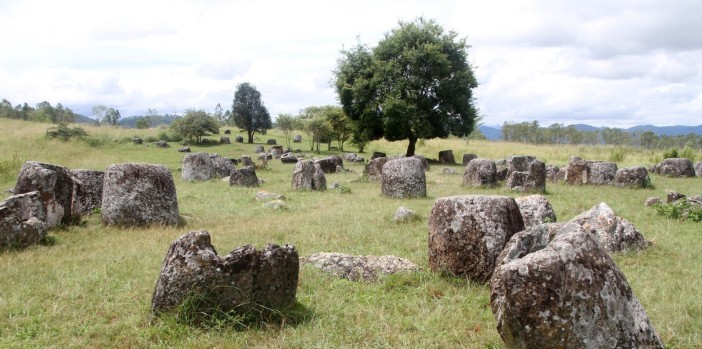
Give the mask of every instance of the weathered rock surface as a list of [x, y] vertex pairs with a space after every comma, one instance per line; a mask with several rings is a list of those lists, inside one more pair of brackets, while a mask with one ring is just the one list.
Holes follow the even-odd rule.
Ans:
[[163, 141], [159, 141], [155, 143], [158, 148], [169, 148], [170, 146], [167, 142]]
[[499, 333], [508, 348], [664, 348], [643, 308], [634, 295], [624, 276], [614, 262], [600, 246], [594, 236], [583, 231], [579, 226], [567, 224], [555, 229], [550, 225], [541, 225], [514, 235], [500, 255], [497, 268], [491, 282], [491, 305]]
[[337, 171], [337, 167], [341, 167], [343, 170], [343, 160], [338, 155], [332, 155], [315, 161], [315, 164], [319, 165], [322, 170], [325, 174], [336, 173]]
[[286, 210], [290, 208], [290, 206], [284, 201], [280, 199], [276, 199], [266, 202], [264, 205], [265, 207], [276, 210]]
[[661, 199], [656, 197], [648, 197], [644, 202], [644, 206], [647, 207], [653, 206], [662, 203]]
[[507, 172], [506, 187], [523, 192], [545, 192], [546, 182], [546, 168], [545, 163], [532, 156], [511, 156], [506, 159], [507, 167]]
[[674, 177], [694, 177], [696, 172], [692, 163], [689, 159], [685, 158], [669, 158], [661, 161], [656, 167], [656, 173], [663, 176]]
[[399, 158], [388, 160], [382, 168], [381, 193], [385, 196], [395, 198], [417, 198], [426, 197], [426, 179], [423, 165], [421, 160], [413, 157], [407, 158]]
[[255, 196], [256, 201], [265, 201], [280, 200], [284, 200], [285, 196], [276, 193], [265, 191], [258, 191]]
[[272, 147], [271, 147], [270, 151], [271, 155], [275, 158], [277, 158], [283, 155], [285, 152], [282, 145], [276, 145]]
[[504, 196], [469, 195], [440, 198], [435, 201], [429, 219], [429, 263], [432, 270], [445, 272], [454, 275], [467, 277], [478, 282], [485, 282], [491, 278], [495, 265], [495, 260], [511, 236], [524, 229], [524, 223], [518, 207], [514, 199]]
[[214, 178], [214, 164], [208, 153], [199, 152], [197, 153], [190, 153], [185, 155], [183, 159], [181, 173], [183, 181], [206, 181]]
[[645, 167], [641, 166], [634, 166], [617, 170], [614, 180], [614, 185], [618, 187], [642, 188], [651, 187], [651, 181], [648, 172]]
[[416, 212], [410, 209], [400, 206], [396, 211], [393, 218], [393, 221], [397, 223], [404, 223], [413, 221], [417, 221], [422, 220], [420, 216], [416, 214]]
[[220, 137], [220, 139], [219, 143], [222, 144], [229, 144], [231, 143], [230, 138], [231, 137], [224, 136], [222, 137]]
[[672, 191], [668, 191], [666, 195], [666, 203], [673, 203], [678, 200], [685, 197], [687, 196], [684, 194]]
[[320, 166], [311, 160], [303, 160], [297, 162], [292, 175], [292, 188], [296, 190], [318, 190], [322, 191], [326, 190], [326, 178]]
[[191, 311], [198, 313], [210, 313], [214, 310], [244, 314], [259, 306], [278, 308], [292, 305], [295, 301], [299, 270], [299, 260], [295, 247], [268, 244], [263, 251], [259, 251], [248, 245], [235, 249], [225, 256], [219, 256], [210, 241], [210, 234], [204, 230], [185, 234], [172, 243], [164, 259], [161, 272], [154, 291], [152, 301], [152, 311], [157, 314], [170, 311], [182, 304], [190, 297], [197, 297], [199, 302], [193, 302]]
[[216, 157], [210, 157], [213, 165], [213, 178], [222, 178], [230, 176], [231, 171], [235, 170], [235, 166], [231, 159], [226, 157], [214, 156]]
[[579, 184], [583, 184], [587, 183], [588, 173], [588, 169], [587, 162], [581, 158], [575, 156], [571, 156], [569, 162], [566, 166], [564, 179], [566, 184], [574, 185]]
[[694, 163], [693, 168], [694, 166], [695, 173], [697, 177], [702, 177], [702, 161], [701, 161]]
[[489, 159], [477, 158], [470, 161], [466, 166], [463, 177], [463, 186], [470, 186], [479, 187], [483, 186], [488, 187], [494, 186], [497, 182], [497, 175], [495, 162]]
[[133, 143], [133, 144], [138, 145], [139, 145], [143, 144], [143, 140], [140, 138], [136, 137], [132, 139]]
[[390, 159], [386, 157], [377, 157], [371, 159], [364, 169], [364, 174], [369, 180], [374, 181], [380, 181], [382, 178], [382, 167]]
[[269, 145], [276, 145], [277, 143], [276, 139], [268, 139], [266, 144]]
[[298, 158], [293, 154], [288, 152], [288, 153], [283, 154], [280, 159], [282, 163], [296, 163], [298, 162]]
[[581, 226], [585, 232], [589, 233], [596, 237], [605, 251], [610, 252], [618, 252], [633, 249], [642, 249], [650, 245], [639, 231], [637, 231], [631, 222], [615, 215], [614, 211], [604, 202], [595, 206], [588, 211], [584, 212], [570, 220], [569, 223], [574, 223]]
[[38, 243], [45, 239], [47, 232], [47, 227], [45, 223], [46, 217], [46, 212], [44, 204], [41, 199], [41, 194], [37, 191], [34, 191], [10, 196], [0, 203], [0, 247], [24, 247]]
[[474, 159], [478, 158], [477, 155], [473, 154], [463, 154], [462, 161], [463, 166], [465, 166], [471, 161]]
[[345, 153], [342, 158], [345, 161], [350, 162], [354, 162], [354, 160], [359, 156], [355, 153]]
[[302, 259], [303, 265], [309, 264], [331, 275], [353, 281], [372, 281], [376, 280], [380, 277], [401, 272], [411, 272], [420, 270], [420, 268], [409, 260], [392, 256], [356, 256], [339, 253], [329, 253], [324, 252], [311, 255]]
[[613, 184], [618, 168], [616, 163], [611, 162], [599, 161], [587, 161], [588, 167], [588, 174], [587, 183], [594, 185], [608, 185]]
[[83, 169], [70, 170], [73, 177], [74, 185], [72, 197], [72, 210], [75, 217], [90, 213], [94, 210], [101, 208], [104, 176], [104, 172], [95, 170]]
[[254, 167], [250, 166], [246, 166], [241, 168], [232, 170], [230, 176], [230, 186], [253, 187], [259, 187], [259, 180], [256, 174]]
[[507, 179], [508, 173], [508, 169], [506, 159], [503, 159], [495, 161], [496, 169], [496, 177], [498, 181], [504, 181]]
[[185, 146], [186, 147], [182, 147], [178, 149], [178, 152], [189, 153], [191, 152], [191, 149], [189, 147]]
[[564, 171], [560, 171], [560, 168], [550, 165], [546, 165], [546, 179], [552, 183], [556, 183], [563, 179], [559, 174], [563, 174], [564, 176], [565, 172]]
[[13, 192], [16, 194], [21, 194], [34, 191], [38, 191], [46, 209], [46, 228], [50, 229], [61, 224], [70, 224], [74, 222], [75, 218], [72, 211], [73, 193], [73, 178], [70, 171], [65, 167], [33, 161], [27, 161], [23, 166], [18, 176], [17, 182]]
[[537, 194], [523, 197], [514, 198], [516, 203], [517, 203], [523, 219], [525, 227], [528, 228], [539, 224], [556, 222], [557, 218], [551, 205], [545, 196]]
[[235, 142], [239, 143], [243, 143], [244, 140], [243, 137], [244, 136], [238, 135], [236, 136], [235, 137]]
[[256, 145], [254, 152], [257, 154], [265, 153], [265, 148], [263, 146], [259, 145], [257, 147]]
[[109, 166], [105, 172], [101, 209], [103, 221], [109, 225], [132, 226], [146, 226], [154, 224], [169, 225], [177, 225], [179, 221], [179, 214], [176, 190], [172, 176], [166, 167], [162, 165], [140, 164], [114, 164]]
[[442, 163], [451, 164], [455, 164], [455, 158], [452, 150], [444, 150], [439, 152], [439, 162]]

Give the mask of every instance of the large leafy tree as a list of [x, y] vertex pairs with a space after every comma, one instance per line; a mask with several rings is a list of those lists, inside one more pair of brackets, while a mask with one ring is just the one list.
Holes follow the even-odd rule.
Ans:
[[175, 120], [170, 127], [171, 131], [174, 133], [190, 140], [195, 139], [197, 143], [201, 143], [202, 137], [211, 134], [219, 134], [218, 121], [203, 110], [199, 109], [187, 109], [183, 117]]
[[400, 22], [399, 27], [392, 30], [373, 48], [360, 44], [348, 50], [343, 50], [335, 71], [337, 92], [344, 111], [357, 124], [352, 139], [358, 143], [383, 138], [389, 141], [408, 140], [407, 156], [414, 155], [417, 139], [444, 138], [452, 134], [459, 136], [468, 135], [474, 129], [478, 113], [474, 105], [473, 90], [478, 85], [467, 59], [468, 44], [453, 31], [447, 33], [434, 21], [420, 18], [411, 22]]
[[253, 136], [255, 132], [265, 133], [267, 129], [273, 128], [269, 112], [264, 105], [261, 99], [261, 94], [254, 86], [247, 82], [238, 85], [234, 96], [232, 108], [232, 113], [235, 125], [241, 129], [246, 130], [248, 137], [248, 143], [253, 143]]

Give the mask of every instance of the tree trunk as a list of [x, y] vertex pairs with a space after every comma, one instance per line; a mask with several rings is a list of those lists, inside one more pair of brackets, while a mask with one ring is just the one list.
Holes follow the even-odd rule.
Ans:
[[251, 144], [253, 143], [253, 136], [254, 132], [249, 130], [248, 132], [247, 130], [248, 139], [248, 143]]
[[411, 136], [407, 139], [409, 139], [409, 142], [406, 155], [408, 157], [415, 155], [415, 148], [417, 140], [418, 140], [417, 137]]

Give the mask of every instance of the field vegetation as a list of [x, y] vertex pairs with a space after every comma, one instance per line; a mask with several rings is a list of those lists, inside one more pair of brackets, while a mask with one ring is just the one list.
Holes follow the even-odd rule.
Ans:
[[[173, 173], [185, 226], [123, 229], [102, 225], [99, 213], [85, 217], [82, 224], [51, 231], [47, 243], [23, 249], [7, 249], [0, 252], [0, 347], [82, 348], [223, 348], [227, 347], [286, 348], [383, 347], [440, 348], [503, 348], [489, 305], [489, 286], [431, 272], [428, 267], [427, 218], [435, 198], [453, 195], [475, 194], [520, 195], [503, 188], [477, 189], [462, 187], [462, 176], [441, 174], [443, 165], [433, 164], [427, 175], [427, 199], [399, 200], [380, 197], [380, 184], [361, 179], [363, 164], [344, 164], [352, 172], [327, 175], [327, 184], [336, 182], [348, 189], [322, 192], [291, 191], [292, 166], [272, 160], [256, 174], [266, 182], [259, 188], [236, 188], [218, 180], [195, 183], [183, 182], [179, 173], [183, 154], [176, 151], [181, 144], [174, 142], [165, 150], [149, 144], [135, 145], [131, 140], [135, 135], [149, 141], [169, 137], [166, 129], [130, 129], [82, 126], [88, 136], [68, 141], [46, 139], [45, 132], [53, 125], [0, 118], [0, 190], [12, 189], [23, 162], [33, 160], [75, 168], [104, 170], [110, 163], [162, 163]], [[207, 229], [220, 255], [247, 243], [262, 248], [268, 242], [295, 245], [301, 256], [323, 251], [365, 255], [393, 255], [410, 259], [424, 269], [417, 273], [391, 276], [374, 283], [360, 283], [332, 278], [308, 266], [301, 266], [296, 307], [264, 320], [226, 318], [195, 325], [170, 317], [154, 318], [150, 311], [151, 296], [169, 243], [186, 232]], [[649, 196], [665, 197], [667, 189], [687, 194], [702, 194], [702, 178], [674, 179], [651, 175], [654, 188], [635, 190], [611, 187], [569, 186], [547, 183], [547, 197], [562, 222], [604, 201], [619, 215], [632, 222], [654, 245], [643, 251], [618, 254], [614, 257], [668, 348], [702, 348], [702, 270], [701, 223], [666, 218], [641, 204]], [[619, 167], [653, 164], [662, 159], [663, 151], [609, 146], [561, 145], [557, 146], [502, 143], [449, 138], [418, 141], [416, 152], [435, 159], [440, 150], [452, 149], [458, 161], [465, 152], [496, 160], [511, 155], [533, 155], [549, 164], [563, 166], [573, 154], [589, 160], [617, 160]], [[272, 138], [285, 145], [285, 136], [275, 129], [257, 136], [253, 144], [190, 144], [191, 149], [237, 158]], [[253, 199], [258, 189], [285, 194], [290, 210], [272, 211]], [[368, 143], [362, 156], [368, 159], [374, 150], [403, 155], [409, 143], [378, 141]], [[392, 223], [392, 216], [400, 205], [414, 210], [424, 219], [406, 224]], [[230, 138], [245, 134], [232, 127]], [[307, 143], [291, 145], [307, 151]], [[462, 165], [450, 166], [462, 175]], [[324, 151], [309, 156], [332, 154]], [[348, 144], [345, 151], [356, 151]]]

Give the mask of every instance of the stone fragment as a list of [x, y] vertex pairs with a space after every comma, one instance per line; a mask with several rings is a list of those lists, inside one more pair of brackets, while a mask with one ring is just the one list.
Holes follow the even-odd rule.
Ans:
[[569, 162], [566, 166], [565, 173], [565, 183], [571, 185], [583, 184], [587, 183], [588, 173], [588, 169], [587, 162], [581, 158], [575, 156], [571, 156]]
[[220, 137], [220, 139], [219, 143], [222, 144], [229, 144], [231, 143], [230, 138], [231, 137], [224, 136], [222, 137]]
[[38, 243], [44, 240], [47, 234], [46, 217], [46, 210], [44, 204], [41, 199], [41, 193], [37, 191], [33, 191], [25, 193], [13, 195], [0, 202], [0, 247], [24, 247]]
[[463, 177], [463, 186], [484, 187], [493, 187], [497, 182], [497, 175], [495, 162], [489, 159], [481, 158], [477, 158], [470, 161], [466, 166]]
[[326, 178], [320, 166], [311, 160], [302, 160], [297, 162], [292, 175], [292, 189], [297, 190], [318, 190], [322, 191], [326, 190]]
[[340, 157], [336, 155], [332, 155], [315, 161], [315, 164], [319, 165], [322, 170], [325, 174], [336, 173], [337, 171], [337, 167], [341, 167], [343, 170], [343, 161]]
[[662, 200], [660, 198], [654, 197], [648, 197], [644, 202], [644, 206], [647, 207], [648, 207], [660, 204], [662, 203]]
[[381, 183], [381, 193], [385, 196], [395, 198], [419, 198], [426, 197], [426, 178], [421, 160], [413, 157], [407, 158], [399, 158], [388, 160], [382, 168]]
[[471, 161], [474, 159], [478, 158], [477, 155], [473, 154], [463, 154], [462, 161], [463, 166], [465, 166]]
[[342, 158], [344, 161], [353, 162], [359, 156], [355, 153], [345, 153]]
[[410, 209], [400, 206], [396, 211], [393, 218], [393, 221], [397, 223], [405, 223], [413, 221], [417, 221], [421, 220], [421, 217], [416, 214], [416, 212]]
[[390, 159], [386, 157], [378, 157], [376, 158], [372, 158], [369, 162], [365, 167], [364, 172], [364, 176], [366, 176], [369, 180], [374, 181], [378, 181], [382, 179], [382, 168], [385, 163]]
[[265, 149], [264, 146], [260, 145], [258, 145], [257, 147], [256, 145], [254, 152], [257, 154], [265, 153]]
[[198, 153], [190, 153], [185, 155], [182, 162], [181, 174], [183, 181], [206, 181], [214, 178], [214, 167], [213, 162], [208, 153], [200, 152]]
[[276, 139], [268, 139], [266, 144], [269, 145], [276, 145], [277, 143]]
[[74, 217], [72, 208], [74, 184], [71, 172], [65, 167], [33, 161], [27, 161], [23, 166], [18, 176], [17, 182], [13, 192], [16, 194], [21, 194], [36, 191], [40, 192], [40, 197], [46, 209], [46, 228], [50, 229], [62, 224], [72, 224], [79, 217]]
[[459, 174], [456, 171], [449, 167], [443, 167], [442, 169], [442, 173], [446, 175], [452, 175]]
[[499, 181], [506, 181], [508, 174], [508, 170], [507, 163], [506, 159], [500, 159], [502, 160], [495, 161], [496, 169], [496, 179]]
[[133, 144], [138, 145], [139, 145], [143, 144], [143, 140], [141, 139], [142, 138], [136, 137], [132, 139], [133, 143]]
[[374, 281], [381, 277], [397, 273], [418, 271], [421, 269], [417, 265], [406, 259], [393, 256], [355, 256], [346, 254], [322, 252], [311, 255], [302, 259], [303, 265], [309, 264], [333, 276], [353, 281]]
[[269, 201], [264, 204], [265, 207], [276, 210], [287, 210], [290, 208], [288, 204], [282, 200], [278, 199], [274, 199], [276, 200]]
[[213, 172], [213, 178], [222, 178], [230, 176], [231, 171], [235, 170], [235, 166], [233, 161], [229, 158], [225, 157], [216, 156], [211, 158], [212, 163], [214, 171]]
[[614, 185], [618, 187], [641, 188], [646, 188], [651, 186], [651, 181], [648, 172], [645, 167], [641, 166], [634, 166], [617, 170], [614, 180]]
[[169, 148], [170, 146], [167, 142], [163, 141], [159, 141], [155, 143], [158, 148]]
[[114, 225], [135, 227], [153, 225], [177, 225], [180, 219], [175, 185], [171, 174], [164, 165], [138, 164], [114, 164], [109, 166], [105, 172], [101, 210], [103, 221], [109, 225]]
[[242, 166], [246, 167], [247, 166], [255, 167], [255, 164], [252, 159], [251, 156], [247, 155], [242, 155], [241, 158]]
[[190, 153], [191, 151], [191, 149], [190, 148], [186, 146], [187, 147], [182, 147], [178, 149], [178, 152]]
[[271, 147], [270, 151], [271, 155], [275, 158], [277, 158], [284, 154], [283, 146], [279, 145], [274, 145], [276, 146]]
[[693, 168], [694, 166], [695, 173], [697, 177], [702, 177], [702, 161], [701, 161], [694, 163]]
[[244, 136], [238, 135], [236, 136], [235, 137], [235, 142], [239, 143], [243, 143], [244, 140], [243, 137]]
[[553, 183], [556, 183], [563, 179], [558, 175], [560, 174], [564, 174], [564, 172], [561, 172], [559, 168], [555, 166], [550, 165], [546, 165], [546, 176], [547, 180]]
[[86, 214], [88, 214], [101, 207], [104, 176], [104, 172], [95, 170], [83, 169], [71, 170], [74, 183], [72, 198], [72, 206], [73, 216], [76, 217]]
[[255, 196], [256, 201], [265, 201], [280, 200], [284, 200], [285, 196], [276, 193], [265, 191], [258, 191]]
[[512, 156], [507, 158], [507, 172], [506, 187], [515, 190], [523, 192], [545, 192], [546, 176], [546, 167], [544, 163], [532, 156]]
[[302, 136], [300, 135], [295, 135], [293, 139], [293, 143], [301, 143], [302, 141]]
[[673, 203], [678, 200], [682, 198], [686, 197], [686, 195], [681, 193], [670, 191], [667, 192], [666, 201], [668, 203]]
[[259, 180], [256, 174], [254, 167], [250, 166], [244, 166], [244, 167], [237, 169], [232, 170], [230, 176], [230, 186], [253, 187], [259, 187]]
[[282, 163], [296, 163], [298, 162], [298, 158], [293, 154], [288, 152], [288, 153], [283, 154], [280, 159]]
[[546, 223], [554, 223], [557, 219], [554, 211], [551, 205], [545, 196], [537, 194], [515, 198], [515, 201], [518, 206], [524, 222], [525, 227], [529, 228], [535, 225]]
[[165, 257], [152, 299], [152, 311], [157, 314], [173, 311], [187, 301], [191, 314], [207, 314], [211, 315], [215, 312], [232, 312], [238, 314], [245, 314], [259, 307], [276, 309], [293, 305], [295, 301], [299, 270], [299, 259], [294, 247], [269, 244], [261, 252], [248, 245], [239, 247], [225, 256], [219, 256], [210, 241], [210, 234], [205, 230], [191, 232], [182, 236], [172, 243]]
[[587, 183], [593, 185], [609, 185], [613, 184], [616, 174], [618, 170], [617, 164], [612, 162], [598, 161], [587, 161], [588, 169], [588, 174]]
[[634, 295], [624, 276], [593, 235], [589, 234], [576, 225], [567, 224], [556, 230], [546, 225], [540, 225], [514, 235], [498, 258], [498, 266], [491, 281], [491, 306], [497, 325], [497, 329], [507, 348], [664, 348], [643, 308]]
[[372, 160], [376, 158], [385, 157], [387, 157], [386, 153], [382, 152], [379, 152], [375, 151], [372, 153], [371, 160]]
[[616, 216], [614, 212], [606, 203], [602, 202], [588, 211], [584, 212], [570, 220], [569, 223], [574, 223], [579, 225], [587, 232], [596, 237], [605, 251], [610, 252], [619, 252], [634, 249], [642, 249], [650, 245], [650, 242], [646, 241], [641, 233], [635, 229], [632, 223], [623, 218]]
[[224, 131], [224, 134], [231, 134], [231, 130], [228, 129]]
[[439, 162], [442, 163], [451, 164], [455, 164], [455, 159], [452, 150], [443, 150], [439, 152]]
[[692, 163], [689, 159], [685, 158], [669, 158], [661, 161], [656, 167], [656, 173], [663, 176], [672, 177], [695, 177], [695, 171], [694, 167]]
[[485, 282], [491, 278], [495, 265], [495, 260], [510, 237], [514, 234], [524, 229], [524, 223], [518, 206], [513, 198], [503, 196], [466, 195], [440, 198], [435, 201], [429, 219], [429, 265], [433, 271], [439, 271], [458, 276], [463, 276], [478, 282]]

